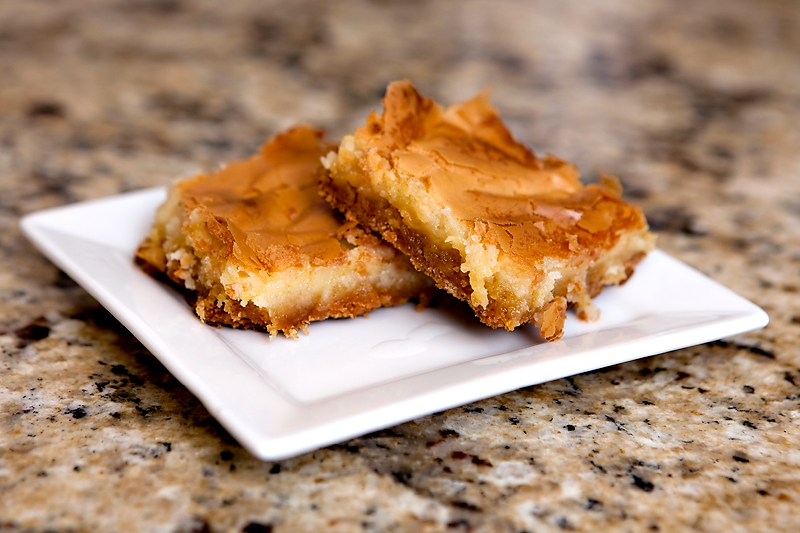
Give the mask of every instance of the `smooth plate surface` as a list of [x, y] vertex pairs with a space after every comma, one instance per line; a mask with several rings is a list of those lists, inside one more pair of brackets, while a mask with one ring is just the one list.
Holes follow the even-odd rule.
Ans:
[[608, 288], [595, 300], [603, 315], [596, 323], [583, 323], [570, 313], [562, 341], [543, 343], [534, 327], [526, 326], [511, 332], [488, 329], [462, 310], [445, 308], [416, 311], [412, 305], [374, 311], [368, 317], [312, 323], [309, 335], [292, 340], [256, 332], [214, 328], [202, 324], [178, 293], [144, 274], [133, 262], [133, 253], [150, 228], [155, 209], [165, 197], [165, 189], [152, 189], [35, 213], [22, 219], [23, 230], [37, 247], [116, 316], [204, 404], [213, 416], [249, 451], [263, 460], [280, 460], [434, 412], [520, 388], [712, 340], [765, 326], [769, 318], [760, 308], [657, 249], [643, 261], [627, 285]]

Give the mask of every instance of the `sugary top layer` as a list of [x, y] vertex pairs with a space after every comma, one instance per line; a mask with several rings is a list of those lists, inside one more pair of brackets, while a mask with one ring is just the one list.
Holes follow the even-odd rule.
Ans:
[[646, 222], [640, 209], [619, 199], [621, 188], [615, 178], [605, 178], [602, 185], [582, 185], [575, 167], [552, 156], [538, 158], [526, 147], [515, 141], [484, 94], [466, 102], [445, 109], [430, 99], [421, 97], [408, 81], [391, 83], [384, 99], [384, 115], [371, 114], [366, 125], [355, 132], [358, 145], [388, 161], [400, 175], [423, 183], [429, 196], [450, 209], [454, 216], [473, 225], [476, 232], [489, 242], [522, 259], [538, 260], [545, 256], [570, 257], [581, 255], [593, 257], [614, 244], [619, 233], [631, 230], [645, 230]]
[[305, 126], [299, 126], [278, 135], [266, 143], [258, 154], [248, 159], [230, 164], [216, 172], [197, 176], [180, 182], [176, 186], [187, 213], [202, 213], [201, 219], [208, 227], [211, 233], [225, 244], [227, 254], [247, 264], [262, 268], [275, 269], [293, 265], [318, 264], [335, 259], [345, 253], [336, 235], [344, 228], [344, 221], [318, 194], [317, 180], [321, 167], [320, 158], [335, 147], [322, 140], [322, 132]]

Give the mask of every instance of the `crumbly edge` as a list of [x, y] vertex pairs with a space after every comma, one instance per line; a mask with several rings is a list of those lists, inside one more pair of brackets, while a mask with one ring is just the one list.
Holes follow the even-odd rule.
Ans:
[[[439, 287], [469, 303], [481, 321], [492, 327], [512, 330], [521, 324], [532, 322], [549, 341], [562, 337], [566, 307], [575, 306], [580, 319], [591, 320], [599, 315], [591, 300], [607, 285], [622, 283], [633, 273], [634, 267], [654, 246], [654, 236], [645, 229], [623, 235], [612, 249], [605, 252], [594, 262], [576, 266], [552, 258], [535, 271], [528, 271], [502, 258], [502, 253], [496, 247], [482, 243], [472, 231], [448, 216], [448, 210], [425, 202], [425, 192], [413, 190], [413, 181], [399, 177], [386, 160], [376, 154], [361, 150], [357, 138], [345, 137], [338, 152], [322, 161], [330, 171], [322, 180], [321, 189], [325, 198], [348, 217], [377, 232], [407, 255], [415, 267], [433, 278]], [[413, 228], [433, 228], [433, 233]], [[394, 205], [403, 205], [403, 211], [398, 210]], [[483, 292], [476, 297], [476, 289]], [[402, 201], [410, 197], [415, 201]]]
[[[272, 274], [280, 279], [279, 301], [252, 301], [258, 298], [258, 284], [270, 282], [270, 273], [252, 272], [223, 258], [219, 250], [224, 244], [210, 234], [202, 222], [202, 215], [184, 210], [176, 193], [171, 192], [166, 202], [157, 210], [155, 225], [136, 253], [136, 261], [146, 272], [161, 278], [165, 277], [184, 289], [183, 293], [203, 322], [217, 326], [227, 325], [235, 328], [265, 330], [273, 336], [282, 331], [286, 337], [297, 337], [299, 330], [306, 331], [310, 322], [331, 318], [355, 317], [379, 307], [400, 305], [414, 298], [427, 299], [433, 282], [410, 268], [405, 257], [390, 247], [382, 244], [353, 246], [336, 265], [326, 265], [325, 278], [317, 280], [323, 289], [314, 291], [314, 267], [291, 269]], [[194, 246], [198, 240], [213, 243], [211, 251], [202, 251], [208, 246]], [[251, 286], [250, 290], [244, 290], [240, 280], [247, 280]], [[292, 287], [292, 279], [297, 280], [305, 287]], [[351, 282], [352, 290], [347, 290], [347, 277]], [[304, 295], [307, 300], [298, 306]]]

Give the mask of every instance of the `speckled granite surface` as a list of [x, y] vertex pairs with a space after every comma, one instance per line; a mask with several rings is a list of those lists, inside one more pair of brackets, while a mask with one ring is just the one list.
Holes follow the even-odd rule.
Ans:
[[[687, 1], [395, 2], [191, 2], [184, 0], [78, 1], [34, 0], [0, 4], [0, 484], [0, 531], [276, 531], [800, 531], [800, 35], [800, 11], [793, 0], [702, 2]], [[405, 76], [442, 102], [454, 102], [492, 84], [494, 102], [517, 135], [536, 149], [574, 160], [589, 177], [598, 169], [621, 176], [629, 197], [642, 205], [660, 236], [659, 246], [767, 309], [772, 323], [764, 330], [518, 391], [448, 411], [280, 463], [263, 463], [251, 458], [124, 328], [26, 242], [17, 227], [19, 217], [34, 210], [151, 186], [248, 154], [275, 130], [303, 120], [323, 126], [335, 137], [351, 130], [376, 106], [387, 82]]]

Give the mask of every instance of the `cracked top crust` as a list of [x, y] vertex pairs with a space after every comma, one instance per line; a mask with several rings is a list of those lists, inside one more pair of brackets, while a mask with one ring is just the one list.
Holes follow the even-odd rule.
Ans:
[[345, 253], [338, 237], [346, 223], [318, 195], [317, 172], [321, 169], [320, 158], [336, 146], [322, 140], [323, 132], [304, 126], [298, 126], [279, 135], [262, 147], [260, 153], [248, 159], [230, 164], [216, 173], [202, 175], [180, 182], [175, 186], [188, 213], [198, 208], [206, 212], [210, 231], [223, 243], [228, 255], [247, 265], [274, 270], [290, 266], [298, 266], [334, 261]]
[[394, 170], [406, 178], [423, 183], [429, 195], [448, 208], [456, 218], [476, 223], [474, 229], [482, 238], [521, 260], [539, 262], [544, 256], [575, 260], [583, 256], [595, 257], [614, 245], [620, 233], [647, 229], [646, 221], [640, 209], [620, 199], [621, 188], [616, 178], [603, 176], [602, 184], [583, 185], [574, 166], [550, 155], [541, 158], [513, 139], [484, 93], [466, 102], [445, 108], [430, 99], [421, 97], [407, 80], [390, 84], [384, 102], [383, 115], [372, 114], [365, 125], [355, 133], [356, 145], [364, 147], [388, 161]]

